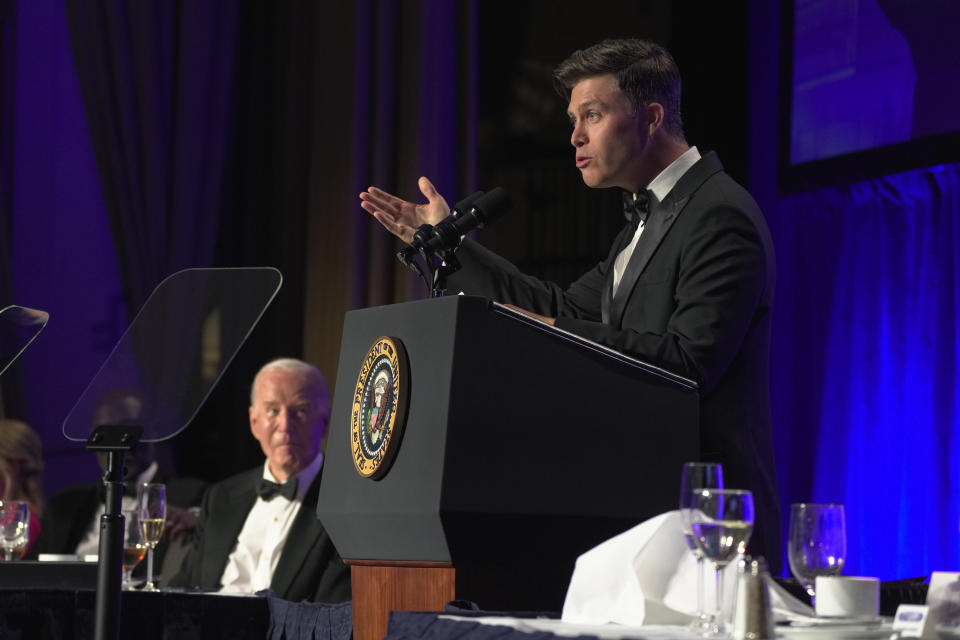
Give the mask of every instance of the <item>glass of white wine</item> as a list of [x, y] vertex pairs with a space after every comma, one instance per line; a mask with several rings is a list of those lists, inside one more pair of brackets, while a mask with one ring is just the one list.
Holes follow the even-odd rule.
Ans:
[[706, 613], [703, 601], [704, 594], [703, 573], [704, 557], [694, 538], [691, 526], [691, 514], [695, 504], [694, 488], [723, 488], [723, 477], [721, 464], [711, 463], [690, 462], [683, 465], [681, 475], [679, 507], [681, 512], [684, 537], [697, 562], [697, 612], [690, 627], [704, 631], [710, 627], [710, 616]]
[[817, 576], [841, 575], [846, 557], [845, 514], [843, 504], [824, 504], [796, 503], [791, 505], [788, 541], [788, 559], [791, 571], [807, 592], [815, 606], [815, 584]]
[[134, 585], [132, 573], [135, 568], [143, 559], [146, 554], [147, 550], [140, 527], [139, 510], [123, 511], [124, 521], [124, 542], [122, 567], [123, 571], [122, 589], [133, 589]]
[[138, 501], [139, 523], [143, 541], [147, 548], [147, 581], [142, 590], [147, 591], [159, 591], [153, 580], [153, 552], [160, 540], [163, 532], [166, 514], [166, 508], [165, 485], [157, 483], [142, 483], [138, 489]]
[[715, 613], [705, 634], [712, 636], [725, 636], [727, 632], [724, 610], [722, 571], [737, 556], [744, 553], [754, 526], [754, 508], [752, 492], [746, 490], [730, 489], [698, 488], [694, 490], [694, 503], [691, 512], [691, 527], [696, 542], [705, 558], [713, 563], [715, 584]]
[[29, 539], [29, 505], [23, 501], [14, 501], [0, 500], [0, 546], [3, 550], [4, 561], [11, 561], [25, 549]]

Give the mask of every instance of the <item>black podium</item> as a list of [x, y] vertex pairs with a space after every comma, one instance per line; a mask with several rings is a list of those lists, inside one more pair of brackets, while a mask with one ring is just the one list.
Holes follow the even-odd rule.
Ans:
[[[596, 544], [656, 514], [676, 508], [680, 465], [698, 458], [698, 396], [695, 383], [529, 318], [482, 298], [453, 296], [346, 313], [331, 426], [317, 512], [342, 556], [353, 566], [355, 618], [374, 619], [365, 606], [388, 608], [432, 608], [456, 597], [475, 601], [487, 610], [560, 610], [576, 557]], [[391, 468], [378, 480], [362, 477], [355, 466], [351, 446], [351, 415], [359, 395], [354, 390], [368, 349], [383, 335], [400, 342], [407, 354], [409, 385], [404, 431]], [[430, 592], [431, 604], [414, 598], [418, 589]], [[391, 602], [383, 602], [393, 591], [402, 594]]]

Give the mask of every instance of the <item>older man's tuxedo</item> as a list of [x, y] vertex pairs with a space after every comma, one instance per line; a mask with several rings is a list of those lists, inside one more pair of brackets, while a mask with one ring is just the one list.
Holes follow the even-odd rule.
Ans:
[[[340, 557], [323, 526], [315, 516], [321, 472], [317, 476], [307, 491], [284, 544], [280, 559], [272, 578], [270, 587], [278, 597], [293, 601], [343, 602], [351, 598], [349, 570]], [[171, 586], [194, 587], [214, 590], [220, 588], [220, 580], [248, 514], [257, 500], [256, 486], [263, 473], [262, 465], [211, 486], [204, 498], [196, 538]]]
[[633, 238], [634, 228], [628, 225], [617, 237], [608, 257], [566, 289], [522, 274], [513, 265], [468, 239], [456, 254], [464, 267], [448, 279], [449, 288], [513, 304], [556, 319], [557, 326], [699, 382], [701, 395], [700, 426], [702, 460], [723, 462], [726, 487], [753, 490], [757, 523], [750, 551], [765, 555], [774, 571], [780, 566], [780, 520], [772, 447], [768, 379], [771, 309], [775, 279], [775, 259], [767, 225], [753, 198], [727, 175], [715, 153], [706, 154], [684, 174], [662, 202], [652, 209], [615, 295], [612, 290], [614, 260]]

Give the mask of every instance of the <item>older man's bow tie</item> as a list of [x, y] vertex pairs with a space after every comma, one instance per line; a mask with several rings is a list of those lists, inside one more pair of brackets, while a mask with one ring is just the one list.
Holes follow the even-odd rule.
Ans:
[[298, 483], [297, 478], [290, 478], [287, 482], [280, 484], [261, 478], [258, 482], [256, 488], [257, 495], [267, 502], [277, 495], [281, 495], [289, 501], [291, 501], [296, 497]]
[[645, 223], [649, 212], [649, 205], [650, 197], [648, 191], [642, 189], [636, 196], [628, 191], [623, 191], [623, 198], [624, 214], [628, 223], [636, 228], [641, 222]]

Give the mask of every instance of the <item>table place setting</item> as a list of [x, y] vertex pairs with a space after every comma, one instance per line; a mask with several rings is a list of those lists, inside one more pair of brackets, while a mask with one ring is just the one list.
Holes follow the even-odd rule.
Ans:
[[[607, 638], [688, 637], [741, 638], [886, 638], [892, 634], [892, 619], [879, 617], [879, 579], [841, 575], [847, 553], [843, 504], [791, 504], [789, 551], [790, 570], [810, 596], [815, 608], [797, 599], [769, 575], [762, 558], [752, 559], [744, 555], [754, 521], [751, 492], [724, 488], [721, 466], [707, 463], [686, 463], [682, 470], [679, 509], [656, 516], [582, 554], [577, 560], [563, 609], [561, 623], [586, 634]], [[668, 630], [668, 636], [659, 635], [661, 627]], [[569, 635], [552, 629], [558, 635]]]

